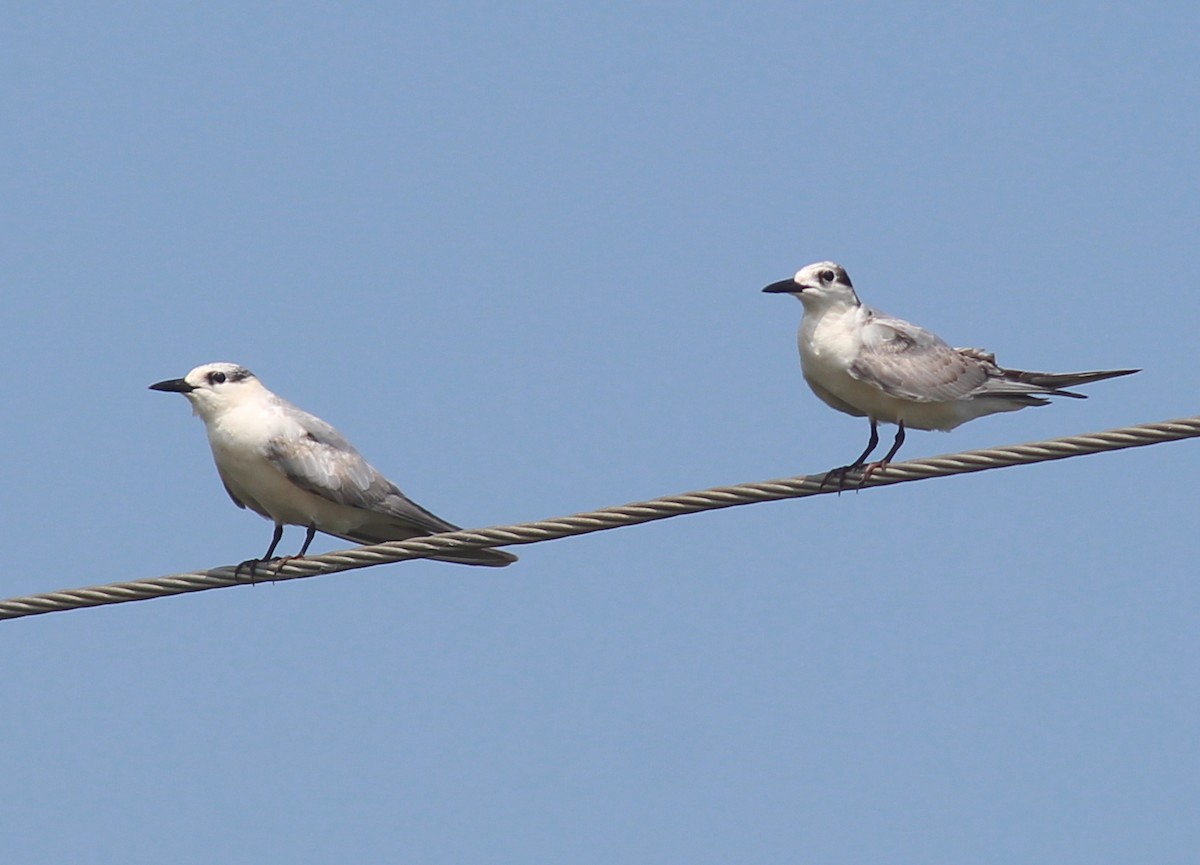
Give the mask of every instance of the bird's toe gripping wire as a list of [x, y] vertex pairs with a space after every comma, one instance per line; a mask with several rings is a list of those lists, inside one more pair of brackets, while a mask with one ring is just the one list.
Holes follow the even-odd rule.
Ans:
[[876, 420], [872, 418], [870, 422], [870, 438], [867, 446], [861, 454], [851, 463], [831, 470], [823, 477], [819, 489], [823, 490], [828, 486], [835, 488], [839, 494], [845, 487], [845, 480], [848, 473], [861, 467], [879, 443], [878, 429]]
[[855, 490], [859, 489], [876, 471], [883, 472], [895, 456], [905, 440], [905, 428], [902, 421], [898, 423], [898, 430], [893, 444], [883, 459], [868, 464], [866, 460], [878, 445], [879, 439], [876, 419], [870, 419], [870, 438], [867, 446], [857, 459], [850, 464], [833, 469], [826, 474], [822, 480], [819, 489], [823, 490], [828, 486], [835, 487], [839, 495], [846, 487], [846, 477], [848, 473], [861, 469], [858, 480], [854, 485]]
[[315, 524], [311, 524], [307, 527], [305, 540], [298, 554], [291, 556], [274, 556], [275, 550], [282, 538], [283, 530], [283, 524], [276, 524], [271, 542], [266, 552], [262, 558], [251, 558], [240, 563], [234, 568], [235, 579], [240, 581], [242, 571], [247, 570], [250, 584], [256, 583], [257, 569], [262, 564], [272, 564], [272, 578], [277, 575], [280, 569], [289, 562], [304, 557], [315, 536], [316, 530]]
[[905, 441], [905, 428], [902, 420], [898, 425], [898, 430], [892, 446], [882, 460], [870, 463], [864, 467], [857, 485], [859, 489], [876, 471], [883, 473]]

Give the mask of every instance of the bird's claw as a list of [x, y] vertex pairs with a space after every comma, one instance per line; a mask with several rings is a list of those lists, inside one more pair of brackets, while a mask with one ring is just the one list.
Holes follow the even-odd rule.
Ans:
[[278, 557], [272, 560], [274, 566], [272, 572], [272, 578], [277, 577], [282, 567], [294, 561], [299, 561], [306, 557], [302, 554]]
[[[822, 491], [828, 486], [833, 486], [838, 495], [847, 488], [846, 483], [846, 477], [848, 473], [858, 470], [859, 474], [857, 482], [853, 484], [853, 489], [857, 491], [862, 488], [871, 477], [877, 472], [882, 473], [886, 471], [889, 461], [882, 460], [864, 464], [862, 463], [848, 465], [830, 470], [823, 478], [817, 490]], [[836, 481], [835, 485], [830, 483]]]
[[[833, 469], [826, 473], [817, 490], [822, 491], [828, 486], [834, 487], [838, 495], [846, 488], [845, 480], [848, 473], [857, 469], [861, 468], [861, 464], [851, 464]], [[860, 478], [859, 483], [855, 485], [855, 489], [861, 487], [862, 481], [866, 478]], [[837, 483], [830, 483], [835, 480]]]
[[276, 563], [275, 568], [276, 573], [283, 561], [279, 556], [267, 559], [260, 559], [254, 558], [246, 560], [240, 563], [235, 567], [234, 576], [235, 581], [241, 582], [241, 575], [244, 569], [248, 574], [248, 582], [253, 586], [256, 582], [257, 569], [261, 565], [271, 563]]
[[863, 469], [857, 487], [860, 488], [868, 481], [871, 476], [877, 472], [884, 473], [890, 463], [887, 461], [878, 461], [867, 464]]

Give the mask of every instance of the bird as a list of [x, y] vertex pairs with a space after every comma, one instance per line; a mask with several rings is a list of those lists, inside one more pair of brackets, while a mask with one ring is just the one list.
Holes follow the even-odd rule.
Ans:
[[[847, 472], [861, 468], [860, 485], [874, 472], [884, 470], [904, 444], [906, 428], [947, 431], [982, 416], [1050, 403], [1049, 397], [1087, 398], [1066, 388], [1139, 372], [1135, 369], [1058, 373], [1030, 372], [1000, 367], [991, 352], [974, 348], [954, 348], [932, 332], [861, 303], [845, 268], [832, 261], [820, 261], [801, 268], [792, 278], [768, 284], [762, 292], [793, 295], [804, 307], [797, 340], [803, 375], [814, 394], [832, 408], [870, 421], [869, 445], [854, 461], [827, 474], [822, 486], [836, 475], [840, 490]], [[895, 441], [882, 460], [865, 465], [879, 443], [878, 423], [896, 424]]]
[[[197, 366], [183, 377], [150, 384], [150, 390], [183, 394], [205, 425], [216, 468], [228, 494], [239, 508], [247, 508], [274, 522], [274, 534], [264, 557], [243, 562], [253, 576], [256, 564], [272, 560], [286, 524], [306, 527], [307, 535], [297, 557], [304, 557], [317, 531], [359, 544], [373, 544], [453, 531], [459, 528], [413, 502], [392, 482], [364, 459], [346, 438], [327, 422], [297, 407], [267, 389], [253, 373], [236, 363], [218, 362]], [[463, 564], [502, 567], [518, 560], [508, 552], [486, 549], [448, 551], [430, 558]]]

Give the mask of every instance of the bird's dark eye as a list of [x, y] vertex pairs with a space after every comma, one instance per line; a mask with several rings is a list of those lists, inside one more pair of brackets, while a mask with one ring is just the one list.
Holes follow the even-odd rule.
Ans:
[[213, 372], [208, 375], [208, 379], [211, 384], [218, 384], [226, 382], [226, 375], [222, 372]]
[[824, 282], [832, 282], [835, 278], [835, 273], [831, 270], [826, 269], [822, 271], [819, 275], [820, 279]]

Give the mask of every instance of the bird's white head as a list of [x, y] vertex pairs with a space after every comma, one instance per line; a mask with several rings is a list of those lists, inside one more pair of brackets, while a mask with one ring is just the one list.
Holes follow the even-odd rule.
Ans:
[[839, 306], [859, 306], [860, 302], [844, 268], [832, 261], [821, 261], [803, 267], [789, 280], [784, 280], [767, 286], [762, 290], [767, 293], [786, 293], [797, 297], [804, 305], [807, 312]]
[[187, 397], [192, 404], [194, 413], [207, 421], [236, 406], [249, 401], [261, 399], [266, 390], [252, 372], [237, 364], [222, 361], [199, 366], [193, 369], [182, 379], [165, 380], [151, 385], [149, 389], [167, 392], [178, 392]]

